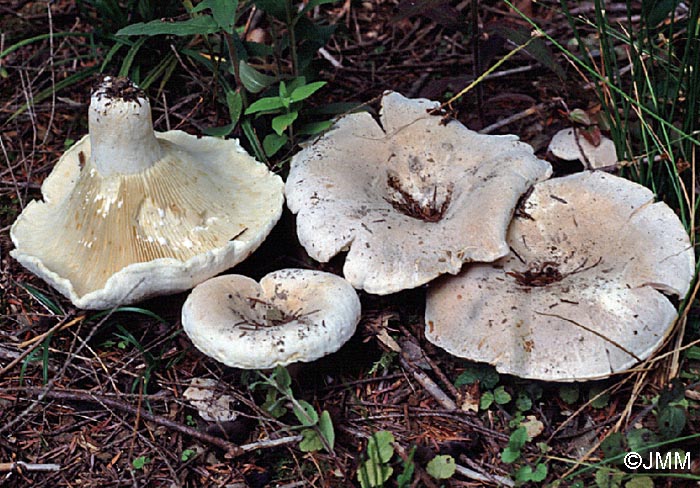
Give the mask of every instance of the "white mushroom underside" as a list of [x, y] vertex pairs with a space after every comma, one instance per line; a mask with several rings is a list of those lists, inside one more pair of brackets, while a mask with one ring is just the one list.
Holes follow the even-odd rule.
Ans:
[[[283, 201], [281, 180], [246, 154], [235, 141], [196, 138], [180, 131], [157, 134], [165, 157], [141, 173], [103, 177], [91, 165], [89, 140], [87, 136], [77, 143], [63, 156], [42, 188], [45, 202], [31, 201], [12, 229], [12, 236], [17, 248], [12, 254], [18, 261], [53, 285], [80, 307], [105, 308], [161, 293], [181, 291], [242, 261], [259, 245], [279, 218]], [[47, 239], [47, 228], [58, 238]], [[85, 166], [81, 171], [81, 158]]]
[[336, 351], [353, 335], [360, 317], [360, 302], [354, 289], [344, 280], [332, 274], [309, 270], [287, 269], [268, 274], [258, 283], [243, 275], [224, 275], [209, 280], [196, 287], [183, 306], [182, 319], [183, 328], [196, 347], [206, 354], [229, 366], [247, 369], [266, 369], [295, 362], [309, 362]]
[[[386, 294], [421, 285], [443, 273], [457, 273], [465, 261], [491, 261], [506, 254], [505, 233], [517, 200], [536, 180], [548, 177], [551, 169], [547, 163], [536, 158], [530, 147], [517, 141], [516, 136], [484, 136], [469, 130], [457, 122], [440, 125], [441, 117], [426, 114], [438, 104], [424, 100], [408, 100], [395, 92], [384, 95], [381, 121], [383, 130], [368, 113], [353, 114], [340, 119], [331, 131], [294, 157], [286, 187], [288, 207], [297, 215], [297, 229], [300, 241], [311, 257], [322, 262], [349, 248], [343, 274], [355, 287], [377, 294]], [[434, 222], [424, 220], [397, 209], [397, 204], [407, 203], [395, 185], [408, 194], [420, 207], [445, 208], [443, 217]]]
[[[676, 316], [675, 308], [659, 290], [681, 296], [687, 293], [694, 271], [694, 255], [684, 228], [671, 209], [663, 203], [653, 203], [653, 194], [642, 186], [602, 173], [582, 173], [537, 184], [523, 210], [534, 219], [515, 218], [509, 230], [508, 241], [514, 252], [492, 265], [472, 265], [457, 277], [440, 280], [429, 291], [426, 312], [426, 338], [457, 356], [494, 364], [499, 371], [523, 377], [559, 381], [601, 378], [626, 369], [651, 355], [663, 342]], [[547, 268], [561, 275], [554, 280], [536, 272]], [[542, 286], [534, 286], [532, 279], [539, 279]]]

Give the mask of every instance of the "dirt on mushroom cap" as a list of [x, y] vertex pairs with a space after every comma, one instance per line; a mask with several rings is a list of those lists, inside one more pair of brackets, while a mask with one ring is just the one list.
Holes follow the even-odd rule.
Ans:
[[661, 291], [681, 296], [687, 293], [694, 271], [694, 256], [687, 233], [673, 211], [663, 203], [653, 203], [653, 194], [644, 187], [612, 175], [586, 172], [537, 184], [522, 209], [525, 215], [514, 220], [507, 235], [512, 252], [492, 265], [472, 265], [457, 277], [441, 279], [429, 291], [426, 310], [426, 338], [454, 355], [493, 364], [501, 372], [534, 379], [561, 381], [597, 379], [628, 368], [653, 353], [663, 341], [676, 317], [676, 309]]

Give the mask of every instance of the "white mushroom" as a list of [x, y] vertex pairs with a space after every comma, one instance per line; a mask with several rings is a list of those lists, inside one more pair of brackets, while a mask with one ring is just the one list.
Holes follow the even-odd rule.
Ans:
[[224, 275], [209, 280], [195, 287], [183, 306], [182, 315], [183, 328], [198, 349], [228, 366], [247, 369], [267, 369], [296, 362], [310, 362], [337, 350], [353, 335], [360, 317], [360, 302], [356, 292], [346, 280], [329, 273], [298, 269], [285, 269], [268, 274], [258, 283], [243, 275]]
[[614, 168], [618, 162], [616, 149], [613, 141], [604, 136], [600, 136], [600, 141], [598, 145], [594, 145], [586, 139], [580, 131], [576, 131], [572, 128], [567, 128], [556, 133], [549, 144], [548, 149], [552, 154], [558, 158], [569, 161], [574, 161], [579, 160], [589, 169]]
[[412, 100], [388, 91], [382, 100], [381, 128], [369, 113], [350, 114], [337, 121], [334, 128], [294, 157], [285, 189], [289, 208], [297, 215], [297, 231], [301, 243], [312, 258], [325, 263], [340, 251], [349, 250], [344, 267], [344, 275], [354, 287], [376, 294], [387, 294], [421, 285], [444, 273], [457, 273], [466, 261], [493, 261], [509, 252], [504, 237], [517, 200], [533, 183], [550, 175], [550, 165], [536, 158], [531, 147], [518, 141], [516, 136], [487, 136], [472, 131], [455, 121], [445, 123], [440, 116], [427, 113], [440, 104], [423, 99]]
[[665, 203], [654, 203], [653, 193], [642, 186], [618, 177], [598, 172], [585, 172], [537, 184], [509, 229], [508, 238], [512, 253], [495, 263], [472, 265], [458, 276], [439, 280], [429, 289], [426, 310], [426, 339], [456, 356], [493, 364], [501, 372], [528, 378], [559, 381], [598, 379], [625, 370], [651, 355], [662, 343], [675, 320], [676, 310], [664, 293], [683, 297], [687, 293], [694, 274], [694, 253], [685, 229], [673, 211]]
[[191, 136], [181, 131], [153, 132], [148, 98], [128, 80], [107, 78], [92, 96], [89, 112], [89, 133], [64, 154], [42, 186], [44, 201], [31, 201], [12, 227], [11, 236], [16, 248], [12, 254], [19, 262], [53, 286], [80, 308], [102, 309], [133, 302], [151, 296], [182, 291], [239, 263], [261, 244], [281, 215], [283, 200], [283, 184], [280, 178], [247, 154], [235, 140]]

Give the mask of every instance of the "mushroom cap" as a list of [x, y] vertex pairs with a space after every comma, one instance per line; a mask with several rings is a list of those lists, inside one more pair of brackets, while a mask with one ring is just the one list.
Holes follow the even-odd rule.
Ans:
[[580, 133], [576, 136], [573, 128], [567, 128], [561, 130], [555, 134], [550, 143], [548, 149], [552, 154], [558, 158], [569, 161], [579, 160], [587, 164], [588, 169], [596, 169], [610, 167], [614, 167], [618, 162], [616, 149], [613, 141], [604, 136], [600, 136], [600, 143], [596, 146], [592, 144]]
[[[113, 100], [106, 105], [95, 95], [91, 104], [91, 136], [85, 136], [63, 155], [42, 185], [43, 201], [31, 201], [10, 229], [15, 248], [12, 256], [67, 297], [79, 308], [104, 309], [158, 295], [183, 291], [239, 263], [260, 245], [280, 217], [284, 198], [282, 179], [246, 153], [237, 141], [193, 136], [177, 130], [163, 133], [152, 133], [147, 99]], [[108, 108], [126, 148], [117, 147], [117, 138], [109, 130]], [[148, 161], [143, 170], [138, 164], [139, 153]], [[138, 145], [130, 145], [130, 129]], [[98, 156], [92, 154], [91, 147], [99, 146]]]
[[360, 318], [361, 306], [356, 292], [346, 280], [332, 274], [313, 270], [286, 269], [273, 272], [263, 277], [259, 284], [252, 279], [241, 275], [225, 275], [213, 278], [195, 287], [182, 308], [182, 323], [184, 330], [199, 350], [228, 366], [246, 369], [267, 369], [296, 362], [310, 362], [337, 350], [353, 335]]
[[444, 273], [457, 273], [466, 261], [493, 261], [509, 252], [504, 237], [517, 200], [533, 183], [550, 175], [551, 165], [536, 158], [531, 147], [518, 141], [516, 136], [481, 135], [468, 129], [455, 120], [443, 125], [441, 117], [427, 114], [440, 104], [423, 99], [408, 99], [395, 92], [386, 92], [382, 100], [381, 126], [367, 113], [352, 114], [339, 119], [331, 130], [293, 157], [285, 191], [289, 208], [296, 214], [299, 240], [311, 257], [322, 262], [349, 248], [343, 273], [354, 287], [375, 294], [387, 294], [421, 285]]
[[492, 364], [501, 372], [527, 378], [554, 381], [566, 381], [599, 379], [627, 369], [651, 355], [662, 343], [675, 322], [676, 310], [664, 293], [681, 296], [687, 293], [694, 274], [695, 258], [687, 233], [676, 215], [665, 203], [654, 203], [654, 195], [645, 187], [618, 177], [599, 172], [586, 172], [538, 183], [524, 205], [525, 215], [515, 217], [507, 235], [511, 253], [495, 263], [472, 265], [458, 276], [439, 280], [428, 291], [426, 310], [426, 339], [456, 356]]

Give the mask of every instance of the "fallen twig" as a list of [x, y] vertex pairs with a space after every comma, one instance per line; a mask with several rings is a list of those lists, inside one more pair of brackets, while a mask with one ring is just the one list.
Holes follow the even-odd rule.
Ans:
[[[228, 459], [233, 458], [254, 450], [278, 447], [302, 441], [302, 435], [287, 436], [275, 439], [269, 439], [242, 445], [237, 445], [222, 438], [211, 435], [162, 416], [150, 413], [143, 409], [117, 399], [87, 392], [73, 391], [69, 392], [57, 390], [51, 390], [45, 393], [44, 398], [92, 403], [96, 403], [109, 408], [137, 415], [146, 420], [163, 426], [224, 450]], [[35, 388], [24, 390], [29, 393], [38, 394], [43, 390]]]
[[57, 464], [50, 463], [44, 464], [28, 463], [21, 461], [14, 462], [0, 463], [0, 472], [14, 472], [26, 470], [27, 471], [57, 471], [61, 469], [61, 465]]

